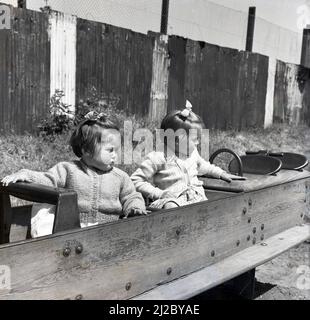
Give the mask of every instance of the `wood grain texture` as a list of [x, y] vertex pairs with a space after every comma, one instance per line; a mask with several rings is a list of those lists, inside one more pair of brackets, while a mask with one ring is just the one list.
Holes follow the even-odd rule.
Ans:
[[76, 82], [76, 101], [86, 101], [91, 95], [91, 88], [94, 87], [102, 105], [120, 109], [132, 114], [143, 116], [148, 113], [151, 94], [152, 74], [153, 52], [154, 41], [151, 37], [125, 29], [114, 26], [92, 21], [77, 19], [77, 59]]
[[[223, 199], [200, 203], [177, 209], [155, 213], [145, 217], [139, 217], [86, 229], [57, 234], [50, 237], [13, 244], [0, 246], [0, 264], [10, 266], [12, 274], [12, 289], [9, 294], [0, 293], [0, 299], [73, 299], [81, 293], [85, 299], [128, 299], [163, 284], [179, 278], [218, 262], [251, 246], [302, 223], [307, 206], [305, 202], [306, 184], [310, 175], [301, 176], [297, 180], [259, 190], [231, 196]], [[79, 255], [75, 251], [78, 245], [83, 245], [83, 252]], [[64, 248], [70, 248], [71, 253], [67, 258], [63, 254]], [[130, 291], [125, 289], [127, 283], [131, 283]], [[172, 273], [166, 273], [170, 267]]]
[[171, 63], [169, 75], [169, 110], [178, 110], [185, 106], [185, 100], [190, 100], [195, 108], [195, 112], [202, 116], [207, 128], [225, 129], [234, 128], [238, 130], [253, 126], [264, 127], [265, 108], [268, 74], [268, 57], [256, 54], [218, 46], [206, 43], [174, 36], [169, 36], [169, 52], [171, 59]]
[[49, 106], [50, 84], [50, 44], [48, 36], [48, 16], [38, 12], [11, 7], [12, 20], [11, 29], [4, 33], [1, 29], [0, 36], [1, 46], [0, 63], [1, 69], [0, 82], [1, 110], [0, 125], [1, 131], [5, 133], [13, 132], [20, 133], [35, 131], [37, 123], [45, 116]]
[[135, 300], [183, 300], [188, 299], [244, 273], [276, 257], [286, 251], [310, 238], [310, 225], [304, 225], [291, 228], [270, 238], [264, 242], [264, 246], [259, 244], [241, 251], [217, 263], [182, 278], [163, 285], [143, 294], [133, 298]]

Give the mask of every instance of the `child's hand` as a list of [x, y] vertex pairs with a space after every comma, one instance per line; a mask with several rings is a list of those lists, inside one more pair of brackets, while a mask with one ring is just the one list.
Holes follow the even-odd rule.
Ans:
[[248, 179], [246, 177], [230, 174], [229, 175], [232, 180], [237, 180], [244, 181]]
[[231, 183], [232, 181], [231, 176], [230, 178], [230, 174], [226, 173], [223, 173], [220, 178], [222, 180], [228, 183]]
[[234, 180], [238, 180], [243, 181], [248, 179], [245, 177], [243, 177], [231, 174], [225, 173], [219, 178], [222, 180], [228, 182], [226, 183], [230, 183]]
[[170, 198], [176, 198], [176, 197], [172, 192], [168, 191], [164, 191], [161, 197], [161, 199]]
[[31, 181], [27, 175], [21, 172], [17, 172], [17, 173], [7, 176], [4, 178], [3, 178], [1, 182], [3, 186], [7, 186], [11, 183], [22, 182], [31, 182]]
[[128, 217], [132, 217], [144, 215], [147, 215], [147, 212], [145, 210], [138, 208], [132, 208], [128, 216]]

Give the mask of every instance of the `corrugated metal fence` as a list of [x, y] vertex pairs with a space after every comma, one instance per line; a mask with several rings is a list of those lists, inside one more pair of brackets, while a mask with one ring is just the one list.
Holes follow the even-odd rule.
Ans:
[[129, 113], [152, 118], [157, 120], [162, 118], [168, 110], [184, 108], [186, 98], [193, 103], [196, 112], [202, 115], [208, 128], [226, 129], [231, 128], [239, 129], [256, 126], [263, 127], [277, 121], [292, 123], [309, 123], [310, 116], [309, 95], [310, 89], [309, 70], [296, 65], [286, 64], [279, 61], [273, 62], [266, 56], [217, 46], [173, 36], [167, 37], [152, 33], [145, 35], [128, 30], [96, 22], [80, 19], [60, 13], [42, 13], [11, 7], [12, 30], [0, 30], [0, 132], [5, 133], [12, 131], [19, 133], [35, 131], [38, 121], [46, 116], [50, 97], [56, 89], [63, 90], [66, 94], [63, 100], [74, 108], [77, 102], [88, 99], [91, 88], [95, 88], [105, 104], [122, 109]]
[[1, 76], [0, 89], [1, 109], [0, 128], [1, 132], [9, 132], [13, 130], [17, 132], [32, 131], [35, 129], [35, 124], [38, 119], [46, 115], [49, 100], [50, 90], [50, 46], [48, 34], [48, 18], [43, 14], [32, 11], [10, 8], [13, 12], [11, 19], [11, 30], [0, 30], [0, 39], [1, 43], [0, 56], [0, 71]]

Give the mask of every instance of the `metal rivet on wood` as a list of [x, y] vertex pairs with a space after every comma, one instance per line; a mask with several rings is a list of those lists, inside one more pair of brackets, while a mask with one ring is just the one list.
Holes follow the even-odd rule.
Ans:
[[127, 292], [128, 291], [131, 289], [132, 285], [130, 282], [128, 284], [127, 282], [125, 289], [126, 287]]
[[83, 246], [82, 245], [78, 245], [77, 247], [76, 245], [75, 252], [76, 250], [76, 254], [81, 254], [83, 251]]
[[63, 255], [64, 257], [68, 257], [71, 253], [71, 249], [68, 247], [63, 250]]

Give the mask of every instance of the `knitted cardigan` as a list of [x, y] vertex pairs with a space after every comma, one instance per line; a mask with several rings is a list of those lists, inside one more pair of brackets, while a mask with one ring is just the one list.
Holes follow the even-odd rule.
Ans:
[[46, 172], [38, 172], [25, 169], [21, 170], [21, 173], [25, 174], [32, 182], [48, 186], [55, 187], [72, 189], [78, 194], [78, 205], [80, 213], [80, 221], [81, 225], [88, 224], [103, 223], [118, 220], [120, 215], [128, 216], [132, 208], [139, 208], [145, 210], [145, 203], [140, 193], [136, 192], [135, 188], [127, 173], [117, 168], [113, 168], [110, 172], [104, 172], [89, 167], [82, 161], [74, 161], [72, 162], [63, 162], [59, 163]]
[[202, 199], [207, 199], [202, 186], [203, 182], [198, 179], [197, 175], [208, 175], [219, 179], [225, 171], [218, 167], [204, 160], [199, 154], [196, 148], [188, 159], [182, 160], [174, 155], [166, 158], [164, 152], [151, 152], [136, 171], [132, 174], [131, 178], [135, 186], [137, 191], [142, 193], [144, 197], [154, 200], [160, 199], [164, 191], [171, 191], [177, 198], [183, 193], [191, 189], [195, 191], [200, 195]]

